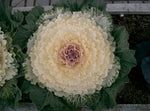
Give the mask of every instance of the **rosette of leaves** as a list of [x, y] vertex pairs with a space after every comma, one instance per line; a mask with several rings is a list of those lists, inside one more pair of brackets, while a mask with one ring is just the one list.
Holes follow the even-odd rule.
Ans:
[[18, 83], [18, 79], [17, 81], [18, 76], [18, 72], [20, 72], [21, 71], [17, 69], [20, 67], [18, 63], [22, 63], [21, 62], [20, 60], [23, 58], [17, 57], [21, 55], [21, 51], [18, 47], [13, 45], [12, 42], [13, 42], [13, 38], [15, 34], [18, 29], [19, 25], [22, 23], [23, 19], [23, 15], [21, 12], [17, 12], [13, 14], [12, 13], [12, 7], [10, 7], [10, 0], [0, 0], [0, 110], [2, 111], [4, 107], [4, 106], [8, 105], [13, 108], [15, 108], [17, 107], [19, 103], [18, 103], [21, 98], [21, 91], [17, 85]]
[[23, 63], [25, 72], [25, 78], [28, 80], [25, 80], [22, 86], [22, 90], [24, 94], [28, 94], [33, 103], [34, 103], [39, 111], [71, 111], [69, 110], [78, 111], [82, 106], [87, 106], [94, 111], [99, 111], [104, 108], [112, 108], [116, 105], [116, 101], [115, 101], [117, 93], [123, 88], [124, 84], [128, 82], [128, 73], [130, 72], [131, 68], [135, 66], [136, 62], [134, 56], [134, 51], [129, 49], [128, 38], [128, 34], [125, 28], [121, 27], [116, 29], [113, 28], [111, 16], [106, 12], [105, 7], [105, 3], [100, 0], [62, 0], [55, 4], [51, 10], [44, 12], [43, 8], [39, 7], [33, 8], [27, 15], [25, 19], [26, 23], [22, 25], [14, 38], [14, 44], [19, 45], [22, 50], [27, 50], [26, 55], [26, 61]]

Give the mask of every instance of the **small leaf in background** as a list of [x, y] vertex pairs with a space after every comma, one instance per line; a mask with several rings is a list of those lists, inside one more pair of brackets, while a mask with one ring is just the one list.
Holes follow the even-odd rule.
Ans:
[[3, 31], [6, 32], [13, 32], [11, 33], [15, 32], [15, 31], [23, 21], [24, 15], [20, 12], [19, 11], [14, 13], [14, 16], [12, 13], [12, 7], [10, 6], [11, 0], [0, 0], [0, 26], [1, 26]]
[[71, 11], [79, 11], [80, 10], [85, 6], [95, 7], [102, 11], [105, 11], [106, 7], [106, 3], [105, 5], [104, 0], [60, 0], [53, 5], [55, 7], [59, 7], [70, 8]]
[[88, 4], [90, 0], [60, 0], [53, 5], [55, 7], [59, 7], [70, 8], [71, 11], [79, 11], [85, 4], [89, 5]]
[[148, 41], [144, 41], [146, 42], [143, 42], [137, 45], [135, 56], [137, 60], [138, 64], [141, 64], [143, 58], [146, 57], [150, 56], [150, 42]]
[[44, 12], [44, 8], [39, 6], [38, 6], [34, 8], [27, 14], [27, 15], [25, 19], [27, 24], [30, 25], [34, 24], [35, 26], [37, 19], [39, 19], [40, 15]]
[[0, 24], [3, 30], [4, 31], [8, 30], [10, 28], [11, 22], [10, 23], [11, 19], [11, 13], [10, 0], [0, 0], [0, 19], [1, 23]]
[[[147, 83], [150, 84], [150, 56], [148, 57], [143, 58], [141, 66], [142, 68], [142, 72]], [[149, 48], [150, 50], [150, 47]]]
[[[21, 95], [21, 90], [18, 88], [17, 83], [18, 81], [16, 79], [12, 79], [8, 81], [7, 81], [5, 85], [2, 87], [0, 87], [0, 104], [3, 105], [8, 105], [12, 108], [16, 108], [19, 104], [19, 102], [21, 99], [22, 93]], [[0, 110], [1, 111], [1, 108]]]
[[105, 11], [106, 9], [106, 5], [104, 1], [105, 0], [91, 0], [91, 4], [90, 5], [95, 7], [102, 11]]

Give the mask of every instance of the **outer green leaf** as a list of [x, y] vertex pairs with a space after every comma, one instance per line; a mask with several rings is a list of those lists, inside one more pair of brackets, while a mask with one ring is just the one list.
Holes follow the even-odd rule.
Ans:
[[[103, 103], [107, 103], [106, 106], [108, 108], [113, 108], [116, 104], [116, 100], [115, 100], [118, 92], [119, 93], [123, 88], [125, 83], [127, 83], [129, 81], [127, 76], [123, 78], [118, 78], [114, 84], [112, 86], [105, 89], [104, 88], [104, 93], [107, 94], [108, 98], [109, 99], [105, 99], [107, 100]], [[111, 101], [108, 101], [109, 100]]]
[[121, 91], [124, 86], [124, 84], [128, 82], [128, 78], [127, 76], [132, 67], [134, 67], [136, 65], [136, 61], [134, 57], [134, 52], [133, 50], [129, 50], [128, 38], [128, 34], [124, 27], [121, 27], [117, 29], [112, 32], [113, 37], [116, 42], [116, 53], [115, 53], [120, 59], [121, 68], [120, 71], [118, 79], [113, 84], [111, 87], [105, 88], [101, 90], [100, 95], [100, 100], [98, 104], [93, 108], [91, 108], [95, 111], [100, 111], [104, 108], [106, 109], [113, 108], [116, 104], [116, 99], [115, 101], [117, 93]]
[[[18, 75], [14, 76], [17, 78], [22, 77], [24, 75], [24, 71], [23, 64], [21, 63], [23, 63], [25, 59], [25, 55], [24, 54], [20, 48], [21, 47], [15, 46], [14, 47], [14, 53], [16, 54], [15, 59], [16, 57], [16, 62], [18, 63], [16, 63], [18, 67]], [[20, 80], [19, 79], [19, 81], [20, 81]], [[19, 83], [19, 85], [20, 85], [20, 84]]]
[[105, 11], [106, 9], [106, 5], [104, 1], [105, 0], [91, 0], [90, 4], [88, 5], [91, 7], [95, 7], [102, 11]]
[[121, 27], [117, 29], [116, 29], [112, 32], [114, 39], [116, 43], [116, 48], [117, 46], [116, 53], [119, 54], [117, 53], [122, 52], [129, 49], [129, 42], [128, 44], [129, 35], [125, 28], [126, 27]]
[[16, 108], [19, 104], [18, 101], [21, 100], [21, 92], [17, 85], [17, 80], [16, 79], [12, 79], [8, 81], [7, 81], [4, 86], [0, 88], [0, 104], [3, 105], [8, 105], [12, 107], [12, 108]]
[[[19, 26], [23, 21], [23, 17], [24, 17], [22, 13], [20, 12], [13, 13], [15, 14], [13, 16], [12, 11], [12, 7], [10, 7], [11, 0], [0, 0], [0, 27], [2, 27], [2, 29], [7, 37], [6, 39], [7, 41], [7, 50], [11, 53], [13, 53], [13, 50], [14, 46], [12, 44], [13, 39], [12, 39], [16, 32]], [[17, 76], [16, 75], [13, 79], [6, 81], [6, 82], [3, 87], [0, 87], [0, 106], [2, 109], [4, 105], [8, 105], [13, 108], [16, 108], [18, 105], [19, 100], [21, 100], [21, 93], [20, 89], [19, 89], [17, 84], [18, 84]], [[14, 63], [15, 67], [18, 67], [17, 61], [14, 56], [13, 54], [14, 59]]]
[[120, 76], [124, 76], [128, 75], [132, 67], [136, 66], [136, 61], [134, 57], [135, 52], [132, 50], [127, 50], [129, 51], [125, 51], [117, 55], [120, 57], [121, 68], [120, 72]]
[[61, 0], [52, 6], [57, 7], [61, 7], [68, 8], [72, 11], [78, 11], [82, 9], [84, 7], [95, 7], [102, 11], [104, 11], [106, 7], [105, 2], [104, 4], [103, 0]]
[[94, 106], [96, 107], [90, 107], [94, 110], [92, 111], [101, 111], [104, 107], [104, 109], [108, 109], [113, 108], [116, 104], [116, 99], [117, 93], [121, 91], [123, 89], [124, 85], [124, 84], [128, 82], [128, 77], [124, 77], [126, 78], [118, 78], [114, 84], [110, 87], [102, 89], [100, 93], [100, 99], [99, 103]]
[[20, 12], [16, 12], [13, 16], [11, 12], [12, 12], [12, 7], [10, 7], [11, 0], [0, 0], [0, 26], [1, 26], [3, 31], [6, 32], [12, 32], [10, 33], [14, 32], [15, 32], [15, 31], [22, 22], [23, 20], [23, 14]]
[[[49, 111], [49, 109], [51, 109], [50, 111], [67, 111], [68, 109], [68, 111], [71, 109], [63, 102], [62, 98], [61, 98], [54, 96], [54, 94], [53, 93], [48, 91], [48, 90], [41, 88], [37, 86], [31, 85], [30, 82], [29, 82], [25, 80], [23, 85], [22, 87], [22, 91], [25, 93], [29, 93], [30, 95], [30, 97], [32, 101], [36, 106], [39, 111]], [[67, 110], [64, 110], [65, 109]]]
[[10, 4], [10, 0], [0, 0], [0, 18], [1, 24], [0, 24], [2, 27], [3, 28], [5, 29], [3, 30], [7, 30], [9, 27], [11, 23], [11, 11]]
[[60, 0], [60, 1], [52, 6], [57, 7], [71, 8], [69, 9], [72, 11], [77, 11], [81, 10], [81, 9], [83, 6], [88, 4], [89, 2], [89, 0]]
[[17, 45], [22, 49], [26, 48], [26, 45], [28, 40], [33, 33], [36, 29], [37, 28], [33, 25], [34, 26], [30, 25], [24, 25], [20, 26], [20, 27], [14, 38], [13, 44], [16, 45]]
[[136, 66], [136, 60], [134, 56], [135, 55], [135, 51], [131, 50], [129, 50], [129, 45], [128, 40], [129, 36], [127, 31], [126, 31], [125, 27], [121, 27], [117, 29], [112, 32], [112, 34], [114, 37], [114, 39], [116, 43], [116, 53], [115, 51], [116, 56], [118, 56], [120, 58], [121, 68], [119, 76], [126, 76], [130, 71], [132, 67]]
[[24, 19], [24, 16], [22, 12], [18, 11], [16, 12], [12, 15], [11, 25], [12, 29], [11, 30], [15, 32], [17, 30], [18, 30], [19, 27], [22, 23]]
[[27, 24], [23, 25], [20, 26], [18, 32], [15, 34], [13, 44], [16, 45], [20, 46], [22, 50], [23, 49], [27, 47], [26, 46], [28, 39], [32, 36], [33, 32], [34, 32], [36, 31], [38, 27], [37, 28], [36, 22], [39, 18], [40, 16], [44, 11], [45, 10], [41, 7], [36, 7], [32, 9], [28, 14], [25, 19]]
[[31, 89], [34, 90], [34, 86], [30, 84], [30, 82], [26, 80], [25, 81], [24, 79], [23, 84], [21, 87], [22, 92], [26, 94], [29, 93], [30, 93]]
[[36, 24], [37, 19], [38, 20], [40, 15], [44, 12], [44, 9], [43, 8], [38, 6], [38, 7], [33, 8], [28, 14], [25, 19], [27, 24], [30, 25], [34, 24], [35, 26]]
[[54, 111], [59, 111], [65, 107], [65, 105], [61, 102], [59, 101], [61, 101], [60, 98], [54, 97], [54, 95], [50, 92], [44, 89], [42, 89], [38, 87], [36, 88], [38, 89], [36, 89], [30, 93], [30, 97], [39, 110], [43, 109], [45, 107], [43, 106], [50, 105], [51, 108], [54, 109], [56, 110]]

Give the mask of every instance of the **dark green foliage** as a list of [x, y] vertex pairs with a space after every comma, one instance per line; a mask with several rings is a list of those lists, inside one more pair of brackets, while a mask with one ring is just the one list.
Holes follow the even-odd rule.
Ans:
[[117, 103], [116, 104], [116, 99], [117, 93], [121, 91], [123, 88], [125, 83], [128, 82], [128, 78], [126, 77], [124, 78], [118, 78], [114, 84], [110, 87], [102, 89], [100, 93], [100, 99], [98, 104], [95, 104], [95, 106], [90, 108], [94, 110], [92, 111], [101, 111], [103, 109], [109, 109], [114, 107]]
[[[18, 29], [18, 27], [22, 24], [23, 20], [24, 17], [22, 13], [18, 11], [13, 14], [12, 13], [12, 7], [10, 7], [10, 4], [11, 0], [0, 0], [0, 26], [4, 32], [7, 37], [6, 39], [7, 41], [7, 50], [12, 53], [13, 53], [13, 50], [17, 49], [15, 51], [18, 57], [20, 54], [18, 54], [19, 50], [19, 47], [16, 49], [15, 46], [12, 45], [13, 39], [13, 38], [15, 34]], [[18, 86], [18, 79], [17, 81], [18, 76], [16, 76], [12, 79], [5, 82], [4, 86], [0, 87], [0, 111], [2, 111], [3, 106], [8, 105], [13, 108], [16, 108], [19, 104], [19, 102], [21, 99], [22, 94], [21, 91]], [[22, 57], [19, 61], [19, 59], [17, 56], [15, 60], [15, 56], [13, 56], [14, 60], [15, 67], [21, 67], [17, 64], [20, 63], [21, 65], [21, 60], [23, 60], [23, 57], [21, 54]], [[20, 51], [21, 53], [21, 50]]]
[[36, 22], [39, 18], [40, 16], [44, 11], [45, 10], [41, 7], [36, 7], [32, 9], [27, 15], [25, 19], [25, 25], [21, 25], [19, 28], [19, 29], [16, 33], [13, 39], [13, 44], [18, 45], [22, 50], [25, 49], [27, 44], [28, 40], [37, 29], [38, 28], [36, 24]]
[[106, 3], [105, 5], [104, 0], [89, 0], [89, 6], [91, 7], [95, 7], [100, 10], [103, 11], [107, 10], [106, 9]]
[[57, 7], [61, 7], [68, 8], [72, 11], [79, 11], [84, 7], [95, 7], [102, 11], [105, 11], [106, 6], [104, 2], [102, 1], [104, 0], [61, 0], [52, 6]]
[[[22, 96], [21, 91], [18, 87], [17, 84], [17, 79], [13, 78], [15, 79], [12, 79], [6, 82], [4, 86], [2, 87], [0, 87], [0, 108], [3, 108], [2, 106], [8, 105], [13, 108], [15, 108], [19, 105], [18, 101], [21, 100], [21, 94]], [[0, 109], [1, 110], [3, 109]]]
[[121, 75], [118, 75], [122, 77], [123, 77], [127, 75], [130, 71], [132, 67], [136, 66], [136, 59], [134, 57], [134, 53], [136, 53], [132, 50], [129, 50], [128, 35], [127, 31], [126, 31], [125, 27], [121, 27], [119, 28], [118, 28], [112, 32], [112, 34], [114, 38], [114, 39], [116, 42], [116, 53], [115, 51], [116, 57], [117, 55], [120, 59], [121, 66], [121, 70], [120, 71]]
[[25, 60], [26, 55], [25, 57], [25, 55], [20, 48], [21, 47], [19, 47], [16, 45], [14, 45], [14, 53], [17, 55], [15, 57], [17, 62], [18, 68], [18, 75], [15, 77], [18, 78], [24, 76], [24, 71], [23, 64], [22, 64]]
[[31, 85], [30, 82], [25, 80], [22, 86], [22, 89], [23, 93], [29, 94], [27, 93], [29, 93], [30, 98], [32, 101], [36, 106], [39, 111], [49, 111], [50, 108], [50, 111], [68, 111], [72, 109], [68, 108], [70, 107], [66, 105], [65, 102], [63, 102], [62, 98], [56, 96], [51, 92], [46, 89], [40, 88], [39, 86], [35, 85]]
[[11, 0], [0, 0], [0, 26], [1, 26], [3, 31], [9, 33], [7, 32], [12, 33], [14, 33], [19, 26], [22, 22], [24, 17], [22, 13], [18, 11], [19, 12], [14, 12], [16, 13], [12, 14], [12, 7], [10, 7], [10, 4]]
[[124, 84], [128, 82], [128, 74], [132, 67], [136, 66], [136, 61], [134, 57], [134, 51], [130, 50], [129, 49], [129, 45], [127, 41], [128, 41], [128, 34], [125, 28], [123, 26], [112, 31], [112, 36], [113, 34], [114, 39], [116, 42], [116, 57], [117, 55], [120, 59], [121, 67], [120, 71], [119, 76], [115, 82], [116, 83], [113, 83], [111, 87], [103, 88], [100, 92], [100, 100], [98, 104], [97, 103], [94, 107], [90, 107], [95, 111], [101, 111], [103, 108], [108, 109], [113, 108], [116, 104], [116, 99], [117, 93], [118, 93], [123, 89], [124, 85]]

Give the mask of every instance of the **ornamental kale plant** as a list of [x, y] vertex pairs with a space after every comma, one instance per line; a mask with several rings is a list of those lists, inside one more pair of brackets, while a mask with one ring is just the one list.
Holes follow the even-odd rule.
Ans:
[[[116, 95], [123, 87], [126, 82], [128, 82], [128, 74], [132, 67], [136, 65], [134, 55], [134, 51], [129, 49], [128, 38], [128, 34], [124, 27], [121, 27], [117, 29], [113, 28], [111, 16], [107, 13], [105, 9], [105, 5], [102, 1], [94, 0], [95, 1], [87, 0], [72, 0], [62, 0], [54, 5], [53, 9], [46, 12], [43, 11], [43, 8], [37, 7], [31, 10], [26, 17], [26, 25], [22, 25], [26, 29], [22, 29], [17, 33], [21, 35], [21, 39], [17, 35], [14, 43], [19, 45], [23, 49], [27, 48], [26, 59], [24, 63], [23, 63], [25, 71], [25, 78], [29, 81], [25, 81], [22, 87], [22, 89], [25, 94], [29, 94], [30, 98], [40, 111], [50, 110], [59, 111], [64, 110], [62, 111], [79, 110], [83, 106], [88, 106], [94, 111], [99, 111], [104, 108], [113, 108], [116, 104], [116, 100], [115, 102]], [[25, 34], [22, 32], [27, 31]], [[19, 41], [25, 41], [23, 43]]]
[[[133, 66], [137, 65], [134, 56], [134, 51], [129, 49], [128, 38], [128, 34], [124, 26], [116, 29], [113, 28], [111, 16], [107, 13], [105, 7], [106, 7], [105, 3], [100, 0], [61, 0], [55, 4], [51, 10], [45, 12], [42, 7], [36, 7], [27, 13], [21, 26], [15, 25], [11, 26], [11, 31], [15, 29], [16, 31], [12, 37], [13, 38], [12, 42], [14, 46], [18, 47], [19, 51], [21, 49], [24, 55], [20, 56], [22, 53], [16, 53], [17, 62], [19, 63], [18, 74], [24, 74], [25, 80], [20, 85], [23, 95], [28, 95], [31, 100], [36, 106], [39, 111], [78, 111], [81, 107], [86, 106], [90, 107], [94, 111], [100, 111], [104, 108], [112, 108], [116, 105], [116, 101], [115, 101], [117, 93], [123, 88], [124, 84], [128, 82], [128, 74]], [[12, 24], [15, 22], [9, 22]]]
[[[18, 28], [22, 23], [23, 19], [23, 15], [21, 12], [17, 12], [13, 14], [10, 12], [12, 12], [12, 8], [9, 6], [10, 2], [10, 0], [0, 0], [0, 110], [2, 111], [4, 106], [7, 105], [8, 105], [13, 108], [16, 108], [18, 105], [21, 98], [21, 91], [18, 86], [18, 79], [17, 81], [19, 70], [17, 69], [21, 66], [18, 64], [22, 62], [20, 61], [18, 55], [19, 57], [21, 53], [21, 49], [19, 52], [19, 48], [15, 46], [12, 44], [13, 40], [13, 38]], [[23, 59], [23, 55], [22, 58], [20, 59]]]

